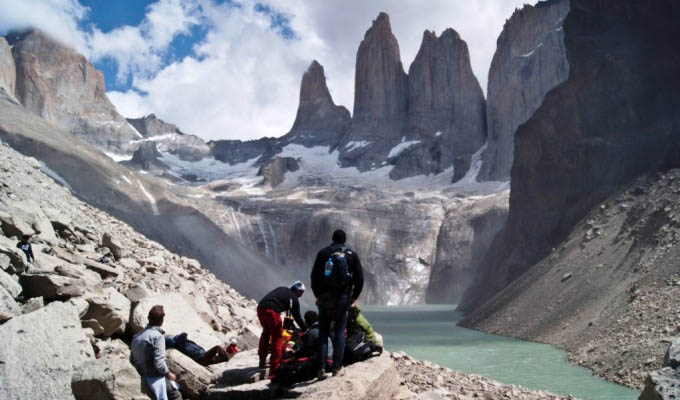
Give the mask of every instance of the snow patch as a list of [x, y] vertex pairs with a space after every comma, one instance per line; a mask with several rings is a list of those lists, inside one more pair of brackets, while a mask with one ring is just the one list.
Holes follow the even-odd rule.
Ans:
[[536, 50], [537, 50], [544, 45], [543, 44], [542, 42], [538, 44], [537, 47], [528, 53], [522, 55], [519, 57], [523, 57], [526, 58], [532, 56]]
[[157, 207], [156, 199], [148, 192], [142, 184], [141, 181], [137, 180], [139, 186], [143, 193], [147, 198], [148, 199], [152, 209], [154, 215], [158, 216], [159, 214], [160, 216], [159, 211]]
[[104, 152], [104, 154], [110, 158], [115, 162], [128, 161], [132, 159], [132, 155], [122, 155], [108, 152]]
[[127, 123], [128, 127], [135, 133], [137, 137], [142, 138], [143, 138], [143, 136], [133, 125], [128, 122]]
[[345, 150], [349, 152], [366, 146], [372, 142], [364, 141], [351, 141], [345, 146]]
[[402, 152], [411, 146], [420, 143], [420, 141], [419, 140], [415, 141], [406, 141], [405, 135], [402, 139], [401, 143], [400, 143], [393, 148], [391, 150], [388, 155], [388, 158], [396, 157], [397, 156]]
[[128, 184], [132, 184], [132, 183], [125, 175], [121, 175], [121, 178], [127, 182]]
[[436, 135], [437, 137], [441, 135], [442, 135], [442, 131], [438, 131], [435, 133], [435, 137]]

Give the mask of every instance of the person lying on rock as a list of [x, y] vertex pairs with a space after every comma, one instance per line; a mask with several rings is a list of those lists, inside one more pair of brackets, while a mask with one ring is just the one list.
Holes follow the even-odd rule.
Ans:
[[230, 344], [226, 346], [222, 346], [218, 345], [206, 350], [195, 342], [187, 338], [187, 333], [184, 332], [175, 336], [165, 336], [165, 344], [166, 348], [174, 348], [191, 358], [198, 363], [204, 366], [216, 364], [229, 361], [238, 351], [236, 344], [236, 340], [232, 339]]
[[133, 337], [131, 345], [131, 361], [147, 385], [155, 400], [181, 400], [181, 395], [178, 390], [179, 388], [175, 381], [176, 377], [169, 369], [166, 363], [165, 345], [164, 332], [161, 328], [164, 320], [165, 313], [162, 305], [155, 305], [150, 310], [148, 316], [148, 324], [144, 330], [138, 333]]
[[[320, 334], [319, 345], [320, 360], [326, 360], [328, 350], [327, 339], [330, 335], [333, 345], [333, 365], [330, 372], [335, 376], [341, 373], [345, 344], [345, 332], [349, 306], [356, 301], [362, 291], [364, 282], [362, 265], [357, 254], [345, 245], [346, 239], [346, 233], [342, 230], [333, 231], [331, 245], [320, 250], [317, 255], [311, 273], [311, 284], [319, 310], [319, 330]], [[325, 365], [320, 364], [317, 378], [321, 380], [327, 378]], [[331, 322], [334, 327], [331, 334]]]
[[305, 325], [301, 317], [299, 299], [304, 293], [305, 287], [301, 281], [297, 281], [290, 287], [279, 287], [273, 290], [265, 296], [259, 303], [257, 309], [257, 315], [263, 329], [259, 342], [258, 352], [259, 358], [259, 367], [264, 369], [267, 355], [271, 349], [269, 379], [274, 379], [281, 362], [283, 341], [282, 336], [283, 327], [280, 313], [290, 311], [301, 330], [305, 330]]
[[17, 243], [16, 247], [22, 250], [25, 254], [29, 262], [33, 262], [34, 261], [34, 257], [30, 241], [30, 235], [23, 235], [21, 241]]

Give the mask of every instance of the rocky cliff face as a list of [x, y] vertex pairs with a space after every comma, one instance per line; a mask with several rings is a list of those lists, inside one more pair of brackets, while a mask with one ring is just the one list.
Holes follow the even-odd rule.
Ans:
[[122, 153], [128, 149], [130, 141], [142, 137], [116, 110], [106, 96], [103, 76], [84, 57], [73, 50], [57, 42], [38, 31], [7, 36], [13, 47], [12, 52], [16, 66], [16, 97], [26, 108], [49, 121], [59, 124], [88, 142], [101, 148]]
[[16, 76], [16, 70], [14, 60], [13, 60], [11, 48], [4, 37], [0, 37], [0, 94], [14, 99]]
[[[196, 136], [184, 134], [176, 125], [168, 123], [158, 118], [153, 114], [137, 119], [132, 119], [128, 118], [127, 120], [146, 140], [155, 142], [159, 151], [177, 155], [181, 160], [188, 161], [198, 161], [211, 155], [211, 149], [202, 139]], [[132, 145], [133, 148], [138, 147], [140, 142], [135, 141]]]
[[404, 132], [406, 140], [420, 141], [406, 150], [402, 156], [397, 158], [391, 177], [397, 179], [411, 175], [416, 171], [427, 174], [440, 172], [457, 163], [456, 175], [463, 176], [470, 166], [471, 156], [484, 144], [486, 133], [485, 99], [477, 80], [472, 72], [467, 45], [454, 30], [449, 28], [438, 38], [434, 32], [425, 31], [420, 49], [409, 70], [409, 104], [407, 128]]
[[[680, 83], [677, 72], [680, 68], [680, 55], [677, 51], [680, 28], [676, 22], [680, 11], [673, 1], [644, 2], [590, 1], [574, 0], [563, 26], [570, 73], [569, 79], [549, 92], [533, 117], [519, 128], [516, 135], [509, 217], [505, 226], [492, 244], [476, 282], [465, 295], [464, 308], [471, 311], [519, 277], [558, 245], [593, 206], [641, 174], [680, 166], [680, 120], [676, 111], [680, 105]], [[492, 313], [495, 306], [483, 313]]]
[[434, 304], [458, 304], [464, 292], [469, 285], [477, 269], [481, 267], [481, 262], [495, 235], [502, 228], [507, 216], [508, 190], [501, 193], [472, 200], [466, 199], [460, 201], [451, 206], [447, 210], [437, 238], [435, 260], [432, 266], [426, 293], [426, 302]]
[[145, 138], [167, 134], [174, 134], [185, 135], [175, 124], [168, 123], [156, 117], [153, 113], [141, 118], [127, 118], [128, 122]]
[[317, 61], [313, 61], [303, 76], [300, 91], [299, 105], [295, 121], [290, 132], [283, 137], [282, 141], [302, 144], [309, 147], [317, 145], [335, 147], [348, 128], [351, 118], [349, 112], [345, 107], [335, 105], [326, 84], [324, 69]]
[[569, 70], [564, 42], [563, 20], [569, 10], [569, 0], [551, 0], [539, 2], [534, 6], [528, 5], [516, 11], [506, 23], [497, 43], [497, 49], [493, 58], [489, 73], [487, 96], [488, 145], [483, 157], [484, 163], [479, 175], [479, 180], [509, 180], [513, 160], [515, 132], [520, 125], [529, 119], [541, 104], [546, 93], [567, 78]]

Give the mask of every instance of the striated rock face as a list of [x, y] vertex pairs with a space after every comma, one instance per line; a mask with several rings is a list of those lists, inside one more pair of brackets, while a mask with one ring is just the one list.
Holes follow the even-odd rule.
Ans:
[[124, 151], [129, 147], [129, 142], [140, 137], [139, 133], [120, 115], [106, 96], [104, 79], [100, 71], [96, 70], [82, 55], [37, 31], [8, 36], [9, 41], [13, 46], [12, 52], [16, 66], [16, 96], [25, 108], [52, 122], [62, 125], [72, 133], [101, 148], [119, 152]]
[[421, 141], [408, 149], [409, 158], [403, 156], [398, 159], [390, 176], [395, 179], [413, 175], [415, 171], [420, 174], [438, 173], [454, 164], [455, 159], [462, 156], [468, 161], [459, 168], [462, 177], [469, 167], [470, 157], [484, 144], [486, 133], [485, 100], [477, 79], [472, 72], [467, 45], [454, 30], [449, 28], [438, 38], [434, 32], [425, 31], [420, 49], [409, 70], [409, 104], [407, 129], [404, 136], [408, 139]]
[[276, 138], [264, 138], [250, 141], [230, 140], [220, 140], [207, 142], [215, 159], [233, 165], [248, 161], [257, 162], [259, 166], [263, 162], [269, 161], [274, 155], [281, 152], [281, 147]]
[[211, 149], [202, 139], [196, 136], [184, 134], [176, 125], [168, 123], [158, 118], [154, 114], [150, 114], [142, 118], [136, 119], [127, 118], [127, 121], [147, 140], [155, 142], [159, 151], [177, 155], [181, 160], [190, 161], [197, 161], [211, 155]]
[[502, 228], [507, 216], [508, 198], [508, 190], [500, 194], [473, 200], [465, 200], [460, 203], [448, 208], [437, 238], [435, 262], [432, 267], [426, 294], [426, 302], [435, 304], [454, 303], [459, 302], [465, 290], [469, 285], [496, 233]]
[[295, 121], [291, 130], [282, 140], [303, 144], [307, 146], [324, 145], [334, 147], [347, 130], [351, 119], [349, 111], [345, 107], [335, 105], [326, 84], [324, 69], [317, 61], [313, 61], [303, 76], [300, 91], [300, 100]]
[[479, 181], [494, 180], [509, 180], [513, 161], [514, 137], [518, 127], [530, 118], [541, 104], [546, 93], [567, 78], [569, 70], [564, 42], [563, 20], [569, 10], [569, 0], [549, 0], [538, 2], [535, 6], [527, 5], [516, 11], [506, 23], [497, 43], [497, 49], [492, 60], [488, 78], [487, 102], [488, 144], [484, 156], [484, 163], [479, 175]]
[[280, 158], [278, 157], [273, 160], [259, 169], [258, 176], [264, 176], [263, 185], [270, 187], [276, 187], [284, 181], [286, 172], [293, 172], [298, 170], [299, 166], [296, 160], [290, 157], [286, 157]]
[[644, 173], [680, 166], [680, 119], [676, 111], [680, 106], [680, 83], [677, 72], [680, 68], [680, 55], [677, 51], [680, 27], [677, 23], [680, 11], [671, 0], [653, 2], [635, 1], [623, 3], [611, 0], [588, 1], [574, 0], [570, 11], [564, 22], [565, 44], [569, 60], [570, 78], [549, 92], [534, 116], [517, 130], [509, 215], [506, 225], [495, 239], [485, 259], [485, 267], [465, 296], [463, 307], [467, 312], [474, 309], [524, 273], [570, 233], [573, 227], [593, 206], [624, 185]]
[[14, 60], [13, 60], [11, 48], [4, 37], [0, 37], [0, 94], [13, 98], [14, 98], [16, 77], [16, 70]]
[[134, 153], [131, 160], [123, 163], [133, 166], [147, 170], [154, 168], [164, 169], [168, 167], [158, 160], [162, 155], [158, 150], [155, 142], [149, 141], [147, 142], [142, 142]]

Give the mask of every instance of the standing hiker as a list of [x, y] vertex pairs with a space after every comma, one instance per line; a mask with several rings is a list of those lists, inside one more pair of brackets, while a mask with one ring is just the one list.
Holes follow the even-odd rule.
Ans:
[[33, 262], [34, 258], [31, 245], [30, 242], [30, 235], [23, 235], [21, 241], [17, 243], [16, 247], [22, 250], [25, 254], [29, 262]]
[[263, 330], [260, 338], [258, 350], [259, 360], [259, 368], [265, 368], [266, 359], [271, 347], [270, 368], [269, 379], [274, 379], [281, 362], [283, 341], [282, 336], [282, 331], [283, 327], [280, 313], [290, 311], [301, 330], [305, 330], [305, 325], [302, 319], [300, 311], [300, 306], [298, 298], [303, 295], [305, 288], [304, 284], [300, 281], [296, 281], [290, 288], [286, 287], [279, 287], [273, 290], [264, 297], [259, 303], [257, 309], [258, 318], [262, 326]]
[[349, 306], [357, 300], [362, 290], [364, 281], [363, 272], [360, 260], [357, 254], [346, 246], [346, 233], [342, 230], [337, 230], [333, 232], [331, 245], [320, 250], [316, 257], [311, 275], [311, 284], [319, 310], [319, 333], [320, 359], [322, 363], [319, 367], [317, 378], [321, 380], [327, 378], [324, 362], [328, 353], [328, 341], [331, 323], [333, 323], [333, 332], [331, 339], [333, 346], [333, 364], [330, 372], [335, 376], [340, 374], [343, 363], [343, 357], [345, 345], [345, 330], [347, 322]]

